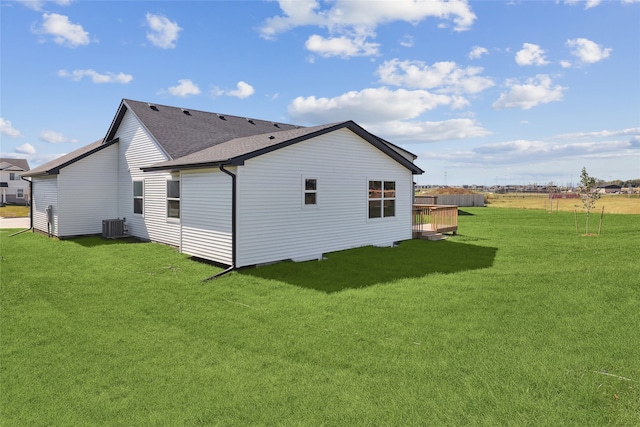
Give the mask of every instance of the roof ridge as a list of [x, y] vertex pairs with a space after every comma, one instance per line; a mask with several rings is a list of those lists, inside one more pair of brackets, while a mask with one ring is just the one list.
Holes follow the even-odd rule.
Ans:
[[229, 117], [246, 120], [260, 121], [260, 122], [284, 125], [291, 126], [304, 127], [308, 127], [300, 125], [278, 121], [255, 118], [250, 117], [224, 113], [212, 111], [208, 111], [199, 109], [175, 106], [163, 104], [156, 103], [147, 101], [143, 101], [135, 100], [127, 98], [123, 98], [123, 102], [130, 102], [165, 108], [176, 110], [180, 110], [184, 111], [195, 112], [214, 115], [225, 117]]

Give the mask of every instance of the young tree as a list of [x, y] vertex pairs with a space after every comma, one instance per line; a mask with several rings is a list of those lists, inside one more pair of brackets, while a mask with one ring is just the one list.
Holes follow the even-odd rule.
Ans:
[[582, 203], [586, 213], [586, 223], [585, 234], [589, 234], [589, 216], [590, 212], [595, 206], [597, 200], [600, 199], [600, 194], [597, 190], [597, 182], [596, 178], [589, 176], [584, 166], [581, 172], [581, 178], [579, 184], [578, 190], [580, 197]]

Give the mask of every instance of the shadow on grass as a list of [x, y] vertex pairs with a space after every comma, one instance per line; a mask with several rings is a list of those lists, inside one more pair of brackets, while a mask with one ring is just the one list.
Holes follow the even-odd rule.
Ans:
[[281, 281], [297, 286], [327, 293], [332, 293], [352, 288], [362, 288], [406, 278], [417, 278], [436, 273], [451, 273], [491, 267], [498, 248], [485, 247], [447, 241], [434, 242], [419, 240], [403, 241], [398, 247], [390, 248], [366, 247], [325, 254], [325, 260], [299, 263], [288, 261], [262, 267], [241, 269], [237, 274]]
[[72, 242], [84, 247], [94, 247], [110, 245], [123, 244], [142, 243], [146, 242], [133, 237], [127, 237], [115, 239], [108, 239], [101, 236], [95, 235], [97, 236], [87, 236], [67, 238], [61, 240]]

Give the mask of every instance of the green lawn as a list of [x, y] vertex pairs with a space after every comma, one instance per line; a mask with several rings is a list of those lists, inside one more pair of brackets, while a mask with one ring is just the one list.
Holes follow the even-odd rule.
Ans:
[[628, 426], [640, 424], [640, 215], [605, 215], [601, 237], [577, 236], [572, 213], [549, 214], [540, 210], [469, 208], [460, 219], [460, 235], [445, 241], [408, 241], [395, 248], [365, 248], [328, 254], [326, 261], [295, 264], [288, 262], [233, 273], [210, 282], [200, 281], [222, 269], [194, 261], [161, 244], [108, 241], [95, 237], [60, 241], [29, 232], [7, 238], [9, 231], [1, 231], [0, 426], [137, 425], [311, 425], [348, 426], [471, 425]]
[[30, 206], [8, 205], [0, 207], [0, 217], [6, 218], [25, 217], [29, 217], [30, 213]]

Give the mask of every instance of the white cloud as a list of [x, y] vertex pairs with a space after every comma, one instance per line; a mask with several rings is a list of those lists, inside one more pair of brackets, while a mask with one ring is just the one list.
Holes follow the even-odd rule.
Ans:
[[565, 4], [574, 5], [583, 4], [585, 5], [584, 10], [589, 9], [598, 6], [601, 2], [601, 0], [565, 0]]
[[175, 22], [173, 22], [164, 16], [147, 13], [146, 16], [147, 24], [150, 30], [147, 34], [147, 38], [153, 45], [164, 49], [175, 48], [179, 33], [183, 29]]
[[70, 22], [67, 16], [54, 13], [44, 13], [42, 25], [38, 28], [32, 30], [37, 34], [52, 35], [55, 43], [65, 46], [74, 48], [82, 45], [86, 45], [90, 43], [89, 35], [80, 24], [75, 24]]
[[536, 65], [541, 66], [549, 63], [545, 59], [544, 55], [545, 51], [541, 49], [539, 45], [528, 43], [524, 43], [522, 49], [516, 53], [515, 60], [517, 64], [521, 66], [530, 65]]
[[525, 110], [529, 109], [535, 106], [561, 100], [563, 97], [563, 93], [566, 88], [559, 85], [552, 86], [551, 78], [547, 75], [542, 74], [527, 80], [526, 84], [519, 84], [514, 80], [507, 80], [506, 84], [509, 88], [509, 92], [501, 94], [499, 99], [491, 106], [495, 109], [519, 108]]
[[451, 96], [435, 94], [422, 90], [409, 91], [404, 89], [392, 90], [385, 87], [379, 88], [370, 88], [359, 91], [352, 91], [333, 98], [300, 97], [295, 98], [288, 107], [289, 114], [296, 121], [310, 123], [323, 123], [343, 121], [351, 119], [359, 123], [373, 123], [416, 118], [421, 114], [442, 105], [451, 105], [454, 100]]
[[487, 130], [473, 120], [465, 118], [442, 121], [394, 121], [379, 123], [364, 123], [365, 128], [374, 134], [383, 136], [387, 139], [394, 140], [420, 142], [434, 142], [472, 138], [482, 137], [492, 134]]
[[589, 64], [598, 62], [610, 56], [612, 49], [610, 48], [602, 48], [602, 46], [590, 40], [584, 38], [568, 39], [566, 45], [571, 48], [573, 48], [572, 54], [578, 58], [582, 63]]
[[243, 81], [237, 82], [237, 90], [228, 91], [226, 94], [229, 96], [237, 97], [243, 99], [253, 95], [255, 91], [253, 87], [249, 84]]
[[37, 153], [35, 149], [31, 144], [27, 143], [26, 143], [19, 146], [14, 149], [16, 153], [18, 153], [30, 155]]
[[379, 44], [366, 41], [366, 36], [358, 35], [353, 37], [345, 36], [325, 38], [319, 35], [311, 35], [304, 45], [310, 51], [323, 57], [330, 57], [337, 56], [345, 58], [356, 56], [370, 56], [378, 54]]
[[494, 85], [493, 80], [478, 75], [484, 70], [480, 67], [472, 67], [462, 68], [452, 61], [442, 62], [437, 62], [430, 66], [421, 61], [401, 61], [397, 59], [392, 59], [381, 64], [376, 72], [380, 76], [380, 83], [416, 89], [435, 89], [440, 93], [471, 94], [478, 93]]
[[27, 7], [36, 11], [42, 11], [44, 4], [48, 2], [56, 4], [62, 6], [68, 6], [73, 2], [69, 0], [44, 1], [46, 0], [16, 0], [20, 3]]
[[490, 132], [471, 119], [464, 118], [441, 121], [425, 121], [415, 120], [423, 113], [443, 105], [453, 106], [458, 101], [457, 97], [435, 94], [422, 90], [409, 91], [404, 89], [393, 90], [383, 87], [349, 92], [333, 98], [297, 97], [288, 107], [289, 115], [296, 121], [310, 123], [323, 123], [353, 120], [375, 134], [387, 139], [417, 142], [431, 142], [487, 136]]
[[476, 18], [466, 1], [458, 0], [447, 1], [439, 0], [426, 1], [398, 0], [393, 2], [381, 1], [366, 2], [345, 0], [339, 0], [329, 3], [330, 7], [324, 10], [320, 10], [320, 2], [313, 0], [280, 0], [279, 4], [285, 16], [269, 17], [261, 29], [262, 37], [272, 37], [279, 33], [287, 31], [298, 26], [313, 25], [331, 28], [342, 27], [364, 27], [372, 29], [381, 24], [396, 21], [404, 21], [416, 24], [426, 18], [432, 17], [444, 20], [452, 20], [455, 24], [455, 30], [459, 31], [468, 30]]
[[45, 142], [50, 143], [58, 143], [77, 142], [77, 140], [71, 139], [68, 138], [61, 133], [51, 130], [43, 130], [39, 135], [39, 139]]
[[13, 128], [12, 123], [11, 121], [5, 119], [0, 117], [0, 134], [13, 138], [19, 138], [24, 137], [19, 130]]
[[180, 79], [177, 86], [169, 87], [168, 92], [174, 96], [185, 97], [191, 95], [197, 95], [201, 93], [199, 87], [189, 79]]
[[57, 74], [60, 77], [68, 78], [73, 81], [79, 81], [86, 77], [90, 78], [92, 82], [97, 84], [104, 83], [115, 83], [126, 84], [132, 81], [134, 76], [127, 74], [121, 72], [117, 74], [110, 72], [108, 72], [101, 74], [92, 69], [86, 69], [84, 70], [76, 70], [69, 72], [66, 70], [59, 70]]
[[479, 59], [482, 55], [486, 54], [490, 53], [489, 52], [486, 48], [478, 46], [474, 46], [471, 51], [468, 55], [469, 59]]
[[[375, 29], [382, 24], [397, 21], [403, 21], [415, 24], [430, 17], [453, 22], [455, 31], [469, 30], [476, 17], [465, 0], [433, 0], [429, 1], [397, 0], [393, 2], [383, 1], [362, 1], [340, 0], [324, 3], [314, 0], [279, 0], [279, 5], [284, 15], [267, 18], [259, 31], [263, 38], [272, 39], [279, 34], [300, 26], [315, 26], [328, 29], [329, 37], [316, 36], [307, 40], [307, 48], [316, 48], [316, 53], [325, 52], [325, 56], [337, 56], [346, 57], [350, 51], [360, 56], [377, 54], [378, 44], [366, 42], [368, 38], [375, 37]], [[353, 49], [356, 45], [360, 49]]]
[[413, 47], [414, 43], [414, 37], [411, 35], [405, 35], [399, 42], [400, 45], [408, 48]]
[[635, 128], [629, 128], [615, 131], [611, 131], [605, 130], [593, 132], [581, 132], [575, 133], [563, 134], [556, 136], [556, 138], [563, 139], [570, 139], [593, 138], [613, 137], [622, 136], [640, 136], [640, 126]]
[[470, 150], [445, 153], [437, 152], [422, 153], [428, 158], [435, 160], [446, 160], [460, 164], [475, 165], [514, 165], [526, 163], [530, 164], [559, 161], [580, 159], [582, 161], [588, 159], [600, 160], [609, 159], [620, 159], [638, 155], [640, 151], [640, 144], [631, 140], [596, 141], [577, 143], [560, 143], [553, 141], [529, 140], [516, 140], [482, 145]]

